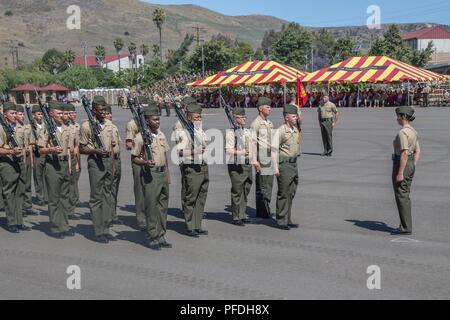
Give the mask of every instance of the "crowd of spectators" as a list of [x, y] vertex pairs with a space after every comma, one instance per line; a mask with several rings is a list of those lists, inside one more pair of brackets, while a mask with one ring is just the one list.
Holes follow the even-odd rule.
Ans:
[[[351, 89], [338, 90], [332, 87], [328, 93], [330, 101], [343, 108], [358, 107], [374, 108], [393, 107], [404, 105], [419, 105], [426, 106], [430, 105], [430, 98], [433, 97], [431, 104], [444, 105], [450, 105], [450, 91], [448, 88], [442, 90], [431, 86], [427, 84], [421, 84], [416, 86], [404, 87], [393, 87], [381, 86], [376, 89], [372, 88], [363, 90]], [[220, 107], [220, 94], [218, 88], [193, 88], [186, 85], [190, 83], [202, 78], [200, 73], [174, 75], [167, 78], [154, 84], [143, 92], [156, 101], [160, 103], [167, 102], [169, 96], [174, 97], [179, 96], [190, 95], [206, 108], [216, 108]], [[284, 94], [281, 87], [273, 86], [266, 87], [246, 88], [244, 92], [241, 88], [222, 88], [222, 95], [227, 103], [234, 107], [255, 108], [259, 97], [265, 96], [271, 99], [273, 108], [281, 108], [284, 104]], [[325, 93], [324, 91], [307, 88], [308, 99], [305, 108], [315, 108], [319, 106]], [[291, 95], [296, 95], [295, 89], [289, 89], [287, 93]], [[213, 74], [207, 74], [204, 76], [209, 76]], [[434, 99], [437, 95], [439, 98]]]

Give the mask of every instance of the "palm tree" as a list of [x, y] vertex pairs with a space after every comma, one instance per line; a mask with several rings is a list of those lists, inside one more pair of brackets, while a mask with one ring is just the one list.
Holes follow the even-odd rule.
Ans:
[[161, 61], [163, 60], [162, 45], [162, 27], [164, 23], [166, 18], [166, 14], [163, 8], [156, 8], [154, 12], [153, 13], [153, 21], [157, 27], [159, 31], [159, 35], [160, 43], [159, 48], [160, 46], [160, 57]]
[[70, 49], [64, 52], [64, 58], [66, 65], [70, 68], [72, 66], [76, 56], [74, 51]]
[[135, 43], [131, 42], [129, 46], [128, 45], [128, 50], [130, 54], [132, 62], [133, 67], [134, 67], [136, 59], [137, 47]]
[[160, 52], [160, 48], [159, 46], [155, 44], [155, 45], [152, 46], [153, 58], [156, 58], [159, 52]]
[[95, 53], [97, 64], [100, 67], [102, 67], [105, 60], [105, 58], [106, 52], [104, 47], [100, 45], [101, 46], [96, 46]]
[[116, 38], [114, 41], [114, 46], [116, 50], [117, 56], [118, 54], [119, 64], [119, 73], [121, 70], [121, 65], [120, 58], [121, 50], [123, 49], [124, 45], [124, 43], [122, 39], [120, 38]]
[[148, 45], [143, 44], [142, 46], [141, 44], [141, 52], [144, 57], [147, 55], [148, 55], [148, 54], [150, 50]]

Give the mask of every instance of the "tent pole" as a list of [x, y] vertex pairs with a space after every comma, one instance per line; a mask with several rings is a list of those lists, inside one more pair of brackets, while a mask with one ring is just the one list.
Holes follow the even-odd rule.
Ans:
[[284, 105], [286, 105], [287, 101], [286, 102], [287, 96], [286, 98], [286, 93], [287, 87], [285, 82], [283, 86], [284, 87], [283, 89], [284, 101]]
[[359, 86], [358, 85], [357, 98], [357, 100], [356, 107], [359, 108], [360, 92]]
[[408, 91], [407, 89], [408, 93], [407, 91], [408, 97], [408, 106], [411, 106], [412, 105], [410, 97], [410, 82], [408, 79]]

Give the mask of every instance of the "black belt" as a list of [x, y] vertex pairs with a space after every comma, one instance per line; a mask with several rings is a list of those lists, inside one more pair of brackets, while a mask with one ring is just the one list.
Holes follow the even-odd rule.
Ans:
[[324, 122], [333, 121], [333, 118], [324, 118], [326, 119], [321, 119], [321, 122]]
[[49, 161], [69, 161], [70, 158], [67, 156], [48, 155], [46, 155], [46, 160]]
[[107, 159], [111, 157], [111, 153], [107, 153], [103, 154], [97, 155], [99, 154], [93, 154], [88, 157], [98, 157], [103, 159]]
[[155, 172], [159, 172], [160, 173], [165, 172], [165, 168], [167, 167], [164, 166], [157, 166], [153, 167], [148, 167], [151, 171]]
[[[392, 160], [395, 161], [400, 161], [401, 157], [401, 155], [392, 154]], [[413, 160], [414, 158], [414, 154], [410, 154], [409, 156], [408, 154], [408, 160]]]
[[290, 158], [287, 158], [281, 159], [279, 163], [281, 164], [284, 163], [297, 163], [298, 157], [294, 157]]
[[207, 166], [207, 163], [203, 162], [200, 164], [181, 164], [185, 167], [194, 168], [198, 166], [203, 167], [203, 166]]
[[13, 164], [16, 163], [20, 163], [24, 160], [21, 158], [13, 156], [14, 157], [13, 159], [5, 156], [1, 157], [0, 158], [0, 162], [4, 162]]

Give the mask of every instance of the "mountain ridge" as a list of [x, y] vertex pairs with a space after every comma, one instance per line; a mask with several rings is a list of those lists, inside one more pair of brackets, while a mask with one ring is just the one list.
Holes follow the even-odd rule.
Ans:
[[[158, 31], [152, 20], [152, 12], [157, 6], [166, 9], [167, 18], [163, 28], [163, 50], [178, 48], [186, 33], [194, 34], [197, 26], [206, 30], [202, 37], [207, 40], [219, 33], [251, 43], [254, 48], [259, 47], [265, 32], [271, 29], [280, 30], [288, 21], [266, 15], [252, 15], [228, 16], [194, 4], [180, 5], [157, 5], [137, 0], [94, 0], [90, 1], [74, 0], [2, 0], [0, 4], [0, 68], [7, 66], [11, 67], [12, 61], [10, 50], [11, 40], [14, 45], [19, 44], [19, 60], [23, 63], [30, 62], [39, 57], [47, 50], [51, 48], [62, 50], [72, 49], [77, 55], [83, 55], [82, 42], [86, 42], [88, 46], [87, 54], [94, 54], [95, 46], [104, 45], [108, 54], [116, 53], [113, 44], [114, 38], [121, 37], [126, 45], [133, 41], [138, 46], [145, 44], [151, 46], [159, 43]], [[369, 31], [366, 26], [344, 27], [324, 28], [331, 31], [335, 38], [348, 35], [354, 37], [365, 49], [373, 39], [382, 34], [385, 27], [381, 30]], [[81, 9], [81, 30], [67, 30], [66, 21], [69, 16], [66, 11], [70, 5], [78, 5]], [[426, 23], [417, 23], [413, 24], [399, 24], [403, 32], [415, 30], [426, 25]], [[307, 27], [312, 30], [324, 29]], [[5, 15], [10, 10], [11, 16]], [[125, 45], [124, 52], [128, 51]]]

